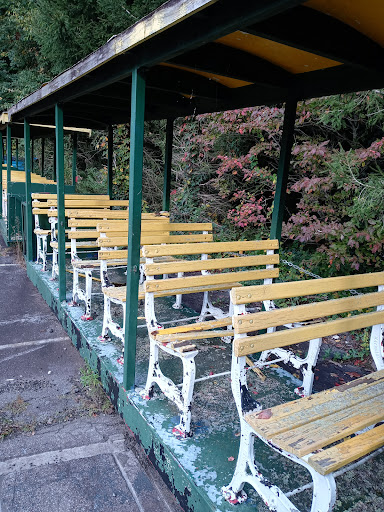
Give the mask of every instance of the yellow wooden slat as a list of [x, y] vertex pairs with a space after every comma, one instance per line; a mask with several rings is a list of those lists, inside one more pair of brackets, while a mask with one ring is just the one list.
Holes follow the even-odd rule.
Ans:
[[81, 219], [69, 218], [68, 221], [68, 226], [77, 228], [80, 227], [92, 227], [96, 229], [97, 225], [100, 221], [97, 219]]
[[74, 231], [69, 231], [68, 236], [69, 239], [97, 239], [99, 235], [97, 231], [95, 230], [78, 230]]
[[334, 388], [278, 406], [272, 408], [270, 417], [267, 419], [259, 419], [260, 412], [251, 412], [245, 416], [246, 421], [250, 424], [255, 431], [268, 439], [277, 435], [309, 423], [315, 420], [323, 418], [353, 405], [356, 405], [384, 394], [384, 378], [382, 373], [380, 380], [375, 381], [370, 375], [356, 380], [342, 386], [338, 386]]
[[279, 447], [299, 457], [302, 457], [308, 454], [340, 440], [358, 431], [383, 420], [384, 418], [384, 394], [374, 398], [350, 407], [344, 409], [333, 414], [275, 436], [272, 436], [271, 441]]
[[[66, 208], [71, 207], [81, 208], [88, 207], [86, 208], [93, 207], [91, 208], [118, 206], [123, 206], [128, 207], [128, 200], [102, 200], [104, 199], [97, 200], [89, 200], [91, 199], [79, 200], [71, 199], [65, 201]], [[49, 199], [47, 202], [49, 206], [57, 206], [57, 200]]]
[[[77, 219], [100, 219], [99, 222], [102, 222], [109, 219], [122, 220], [126, 222], [129, 216], [129, 213], [127, 209], [117, 210], [110, 210], [109, 208], [101, 209], [95, 209], [89, 208], [83, 209], [67, 208], [65, 211], [65, 215], [70, 218]], [[161, 212], [160, 214], [154, 213], [142, 213], [142, 220], [160, 220], [167, 221], [169, 216], [168, 212]]]
[[234, 352], [237, 357], [275, 348], [282, 347], [315, 339], [372, 326], [378, 324], [384, 323], [384, 311], [378, 311], [378, 312], [356, 315], [349, 317], [302, 327], [298, 327], [293, 329], [236, 339], [234, 345]]
[[51, 230], [47, 229], [48, 230], [40, 229], [34, 229], [34, 233], [37, 235], [49, 235], [51, 232]]
[[184, 333], [173, 334], [163, 335], [162, 330], [159, 330], [159, 333], [155, 336], [156, 340], [162, 342], [189, 341], [200, 339], [220, 338], [222, 337], [233, 336], [233, 330], [217, 330], [199, 331]]
[[[98, 260], [74, 260], [76, 261], [72, 261], [72, 266], [75, 268], [99, 268], [102, 261]], [[126, 259], [124, 260], [112, 260], [107, 262], [107, 266], [126, 266], [127, 261]]]
[[213, 227], [212, 223], [171, 223], [172, 231], [212, 231]]
[[186, 260], [171, 262], [147, 264], [145, 266], [145, 271], [146, 275], [153, 275], [170, 274], [184, 271], [185, 272], [189, 272], [205, 270], [224, 269], [241, 267], [276, 264], [279, 263], [279, 254], [274, 254], [272, 255], [264, 255], [237, 257], [220, 258], [207, 260], [185, 261]]
[[173, 327], [161, 330], [160, 334], [162, 335], [174, 334], [184, 332], [199, 331], [217, 328], [221, 327], [225, 327], [231, 325], [232, 321], [231, 317], [221, 319], [217, 320], [207, 321]]
[[[104, 232], [99, 232], [100, 239], [105, 240], [109, 240], [108, 246], [122, 245], [120, 244], [116, 244], [117, 239], [121, 239], [124, 238], [124, 245], [126, 246], [128, 242], [128, 238], [126, 234], [122, 234], [121, 232], [114, 232], [110, 231], [106, 237]], [[153, 233], [158, 237], [170, 237], [169, 230], [164, 230], [164, 226], [159, 226], [159, 229], [152, 229], [142, 224], [142, 236], [148, 236]]]
[[[128, 224], [126, 220], [111, 220], [107, 221], [99, 221], [97, 225], [97, 231], [109, 234], [109, 232], [120, 232], [122, 236], [128, 233]], [[142, 219], [141, 228], [145, 227], [149, 229], [158, 230], [162, 229], [170, 231], [168, 228], [170, 224], [169, 218], [159, 216], [152, 219]]]
[[[149, 235], [146, 231], [141, 237], [141, 244], [147, 244], [152, 243], [156, 244], [161, 243], [168, 244], [182, 243], [201, 242], [208, 241], [212, 240], [212, 234], [184, 235]], [[128, 242], [128, 237], [118, 237], [112, 238], [106, 237], [104, 238], [99, 238], [99, 246], [102, 247], [127, 246]]]
[[[169, 225], [170, 231], [212, 231], [212, 224], [208, 223], [169, 223], [169, 217], [167, 218], [161, 216], [157, 216], [152, 220], [161, 220], [165, 223], [167, 221]], [[107, 232], [110, 231], [117, 231], [128, 232], [128, 224], [123, 221], [112, 221], [108, 222], [100, 223], [99, 231]]]
[[[98, 259], [102, 260], [119, 259], [127, 259], [128, 253], [128, 252], [125, 248], [124, 250], [118, 249], [120, 250], [103, 250], [98, 252]], [[140, 250], [140, 254], [141, 256], [141, 252]]]
[[253, 314], [234, 316], [234, 327], [236, 333], [245, 333], [269, 327], [284, 325], [293, 322], [301, 322], [312, 319], [353, 311], [384, 304], [384, 292], [377, 292], [368, 294], [338, 299], [329, 300], [322, 302], [283, 308], [269, 311], [259, 312]]
[[327, 475], [364, 456], [383, 446], [384, 444], [384, 423], [370, 430], [327, 449], [311, 456], [308, 460], [309, 465], [311, 466], [322, 475]]
[[261, 285], [238, 290], [234, 289], [231, 293], [231, 297], [234, 304], [244, 304], [267, 300], [272, 300], [317, 294], [359, 288], [376, 286], [384, 284], [384, 272], [376, 272], [378, 273], [361, 274], [350, 276], [346, 276], [281, 283], [277, 283], [272, 285]]
[[[218, 283], [218, 284], [202, 286], [198, 288], [200, 289], [192, 288], [188, 289], [188, 288], [168, 290], [156, 292], [154, 294], [155, 297], [163, 297], [176, 295], [180, 294], [197, 293], [197, 292], [212, 291], [228, 289], [232, 288], [234, 285], [238, 287], [239, 283], [230, 283], [226, 284]], [[126, 297], [126, 286], [117, 287], [119, 300], [125, 303]], [[144, 290], [141, 284], [139, 299], [144, 299]], [[116, 292], [112, 292], [110, 288], [105, 289], [110, 291], [107, 292], [111, 296]]]
[[[65, 194], [65, 199], [76, 199], [80, 200], [87, 199], [100, 200], [98, 199], [106, 200], [110, 200], [110, 199], [109, 195], [94, 195], [90, 194], [86, 195], [72, 194]], [[31, 196], [32, 199], [40, 200], [57, 199], [57, 194], [51, 193], [32, 193]]]
[[[96, 245], [90, 242], [85, 243], [83, 242], [79, 242], [76, 244], [77, 248], [77, 249], [84, 248], [95, 248], [96, 250], [97, 246]], [[50, 245], [52, 248], [57, 249], [58, 249], [58, 243], [56, 242], [51, 242]], [[65, 248], [68, 249], [72, 248], [71, 247], [71, 243], [70, 242], [66, 242], [65, 244]]]
[[180, 278], [147, 280], [144, 285], [145, 292], [154, 292], [162, 290], [169, 290], [175, 288], [181, 289], [184, 288], [199, 287], [212, 284], [221, 283], [228, 283], [236, 281], [242, 281], [257, 280], [276, 277], [278, 274], [278, 269], [261, 269], [259, 270], [255, 270], [239, 272], [232, 272], [217, 274], [190, 276]]
[[246, 241], [224, 242], [215, 242], [203, 244], [188, 244], [176, 246], [169, 245], [167, 246], [153, 246], [143, 247], [143, 254], [145, 257], [152, 258], [157, 256], [172, 255], [182, 255], [205, 254], [225, 252], [235, 252], [246, 251], [267, 250], [278, 249], [278, 240], [259, 240], [255, 241]]

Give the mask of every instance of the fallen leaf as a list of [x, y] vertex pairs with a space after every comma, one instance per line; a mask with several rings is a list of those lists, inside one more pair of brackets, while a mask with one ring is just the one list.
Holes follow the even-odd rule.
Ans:
[[266, 410], [262, 410], [257, 416], [257, 419], [267, 419], [271, 418], [272, 414], [272, 413], [271, 409], [264, 409]]
[[234, 461], [234, 457], [233, 456], [229, 456], [231, 457], [228, 457], [228, 461]]
[[352, 372], [344, 372], [352, 378], [359, 378], [360, 376], [360, 374], [356, 372], [350, 371]]

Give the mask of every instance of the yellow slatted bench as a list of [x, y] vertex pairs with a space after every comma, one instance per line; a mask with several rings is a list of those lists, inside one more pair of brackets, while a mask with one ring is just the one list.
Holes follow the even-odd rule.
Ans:
[[[57, 194], [47, 193], [31, 193], [32, 203], [32, 212], [34, 216], [34, 233], [36, 236], [36, 263], [42, 262], [42, 270], [46, 271], [46, 261], [48, 238], [51, 233], [51, 229], [43, 229], [40, 225], [40, 216], [48, 216], [52, 208], [52, 207], [48, 205], [48, 199], [53, 199], [57, 200]], [[110, 200], [108, 195], [89, 195], [69, 194], [65, 194], [65, 200], [71, 199], [84, 200], [91, 198], [94, 199]]]
[[[114, 209], [103, 213], [105, 219], [95, 218], [84, 218], [84, 213], [80, 210], [73, 210], [68, 220], [68, 225], [71, 230], [68, 235], [71, 247], [71, 261], [73, 273], [72, 301], [70, 304], [74, 306], [80, 301], [84, 302], [85, 306], [85, 312], [80, 319], [85, 320], [92, 320], [92, 291], [93, 273], [95, 270], [100, 271], [100, 265], [101, 261], [97, 259], [81, 259], [78, 254], [77, 250], [80, 245], [86, 241], [92, 248], [99, 249], [98, 239], [103, 232], [104, 225], [108, 226], [121, 222], [127, 227], [129, 223], [125, 220], [109, 220], [109, 213], [115, 213]], [[169, 212], [162, 212], [158, 213], [142, 213], [142, 233], [153, 234], [154, 231], [163, 232], [169, 224]], [[117, 259], [116, 257], [107, 262], [107, 267], [126, 266], [126, 259]], [[85, 287], [81, 288], [79, 279], [80, 275], [85, 277]]]
[[[252, 485], [272, 511], [289, 512], [299, 510], [279, 488], [266, 480], [257, 466], [257, 457], [254, 453], [253, 442], [255, 435], [277, 452], [304, 467], [310, 472], [313, 482], [312, 512], [328, 512], [332, 510], [336, 497], [335, 471], [373, 452], [384, 444], [384, 360], [383, 341], [384, 315], [384, 272], [250, 287], [233, 289], [231, 295], [235, 311], [233, 322], [235, 334], [233, 349], [231, 380], [233, 393], [240, 418], [241, 438], [237, 464], [232, 481], [223, 490], [224, 497], [232, 503], [239, 503], [247, 499], [242, 487], [247, 483]], [[253, 399], [248, 390], [245, 367], [246, 357], [253, 353], [299, 343], [366, 327], [371, 327], [370, 349], [377, 371], [344, 385], [267, 409]], [[324, 300], [320, 297], [314, 302], [244, 316], [245, 304], [257, 300], [295, 299], [316, 295], [362, 288], [366, 291], [360, 295]], [[318, 322], [287, 330], [274, 330], [286, 322], [287, 318], [292, 322], [305, 322], [313, 319]], [[274, 328], [271, 333], [258, 333], [259, 329]]]
[[[99, 252], [98, 256], [101, 263], [101, 269], [102, 287], [104, 295], [104, 316], [102, 332], [100, 339], [107, 339], [109, 331], [120, 339], [124, 344], [124, 330], [112, 319], [111, 310], [111, 302], [122, 306], [124, 312], [125, 302], [125, 295], [122, 300], [120, 291], [109, 282], [107, 271], [107, 265], [110, 259], [122, 258], [126, 262], [128, 254], [127, 249], [107, 250], [111, 247], [115, 247], [118, 245], [127, 245], [128, 241], [128, 235], [127, 231], [116, 231], [122, 223], [114, 222], [99, 224], [98, 229], [101, 235], [98, 242], [102, 250]], [[156, 244], [160, 243], [167, 244], [199, 243], [203, 241], [213, 241], [212, 227], [212, 223], [170, 223], [165, 231], [159, 224], [155, 232], [154, 228], [151, 233], [147, 232], [142, 232], [141, 241], [141, 245]], [[172, 262], [175, 258], [171, 255], [163, 255], [155, 258], [157, 262]], [[144, 280], [143, 255], [141, 250], [140, 257], [140, 285]], [[172, 306], [176, 309], [181, 309], [182, 294], [176, 294], [176, 303]], [[184, 234], [171, 235], [173, 232], [184, 233]], [[196, 234], [197, 231], [203, 231], [203, 234]], [[180, 272], [178, 277], [182, 277], [182, 272]], [[167, 277], [165, 273], [163, 278]]]
[[[127, 200], [108, 200], [102, 199], [98, 200], [90, 199], [67, 199], [65, 203], [66, 212], [71, 209], [98, 209], [103, 212], [109, 212], [111, 208], [127, 208], [129, 204]], [[58, 243], [56, 239], [57, 209], [55, 214], [50, 214], [49, 220], [51, 224], [51, 240], [50, 245], [53, 251], [52, 256], [52, 279], [56, 278], [59, 272], [58, 263]], [[88, 240], [77, 243], [78, 248], [87, 249], [97, 248], [97, 244]], [[48, 207], [55, 208], [57, 205], [57, 200], [52, 199], [47, 201]], [[66, 242], [65, 249], [71, 249], [72, 245], [71, 242]]]
[[[208, 293], [217, 290], [229, 290], [238, 283], [268, 280], [278, 277], [279, 270], [273, 266], [279, 264], [279, 256], [273, 252], [278, 249], [278, 240], [257, 241], [218, 242], [174, 245], [143, 246], [142, 251], [146, 260], [145, 269], [146, 279], [144, 283], [145, 301], [145, 314], [150, 342], [150, 355], [147, 381], [141, 396], [148, 399], [152, 397], [154, 385], [158, 385], [167, 398], [177, 406], [180, 412], [180, 422], [173, 430], [173, 434], [184, 437], [191, 435], [191, 408], [195, 376], [195, 358], [198, 352], [197, 342], [211, 338], [221, 338], [226, 342], [230, 342], [233, 332], [231, 328], [232, 320], [230, 315], [231, 307], [224, 311], [212, 305]], [[203, 309], [197, 322], [164, 329], [158, 324], [155, 311], [156, 297], [203, 292]], [[164, 375], [160, 367], [159, 352], [181, 359], [183, 367], [183, 378], [181, 390], [171, 379]], [[178, 260], [174, 262], [156, 262], [155, 258], [165, 256], [199, 258], [194, 260]], [[178, 276], [165, 279], [154, 279], [163, 274], [174, 274]], [[184, 277], [178, 277], [181, 271]], [[212, 316], [214, 320], [205, 320]]]

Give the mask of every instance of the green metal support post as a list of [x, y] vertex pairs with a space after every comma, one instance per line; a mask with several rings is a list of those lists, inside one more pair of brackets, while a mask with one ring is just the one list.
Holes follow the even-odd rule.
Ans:
[[34, 140], [32, 137], [31, 142], [31, 173], [35, 172], [34, 171], [34, 158], [35, 154], [34, 149], [35, 149], [34, 144]]
[[19, 141], [20, 140], [16, 139], [15, 149], [16, 159], [16, 168], [18, 171], [19, 167]]
[[129, 180], [129, 216], [128, 249], [127, 271], [125, 340], [123, 386], [127, 390], [133, 388], [135, 383], [135, 372], [138, 302], [139, 280], [141, 219], [142, 199], [143, 146], [144, 140], [145, 85], [145, 79], [137, 68], [132, 72], [131, 109], [130, 159]]
[[72, 138], [72, 185], [76, 187], [77, 163], [77, 150], [78, 144], [77, 133], [73, 133]]
[[53, 141], [54, 150], [53, 153], [53, 179], [56, 183], [57, 181], [57, 165], [56, 161], [57, 159], [55, 147], [55, 138]]
[[6, 128], [6, 144], [7, 152], [6, 156], [7, 160], [7, 214], [7, 230], [8, 242], [11, 238], [10, 207], [10, 193], [9, 193], [11, 186], [10, 187], [11, 181], [11, 177], [12, 155], [12, 147], [11, 130], [11, 126], [8, 124]]
[[3, 136], [1, 131], [0, 133], [0, 190], [1, 194], [0, 201], [0, 218], [4, 217], [3, 216], [2, 207], [2, 197], [3, 169], [4, 153], [3, 140]]
[[108, 193], [111, 200], [113, 196], [113, 126], [109, 124], [108, 129], [108, 159], [107, 163], [108, 171]]
[[163, 198], [163, 211], [170, 211], [170, 199], [171, 177], [172, 158], [173, 136], [173, 119], [167, 119], [166, 130], [165, 156], [164, 165], [164, 175]]
[[24, 137], [25, 159], [25, 183], [26, 205], [26, 223], [25, 227], [26, 237], [26, 257], [27, 261], [33, 261], [33, 247], [32, 214], [31, 185], [31, 149], [30, 126], [29, 122], [26, 120], [24, 120]]
[[55, 118], [56, 152], [56, 168], [57, 190], [58, 240], [58, 256], [59, 278], [59, 300], [63, 302], [66, 298], [66, 283], [65, 260], [65, 222], [64, 181], [64, 143], [63, 120], [63, 109], [61, 105], [57, 104], [55, 106]]
[[45, 139], [43, 138], [41, 138], [41, 176], [44, 176], [44, 171], [45, 163], [44, 158], [45, 160]]
[[270, 239], [281, 239], [282, 225], [284, 214], [286, 194], [292, 146], [293, 144], [293, 136], [296, 116], [297, 100], [295, 99], [289, 99], [286, 101], [285, 108], [284, 119], [279, 162], [278, 168], [275, 197], [274, 200], [272, 217], [270, 235]]

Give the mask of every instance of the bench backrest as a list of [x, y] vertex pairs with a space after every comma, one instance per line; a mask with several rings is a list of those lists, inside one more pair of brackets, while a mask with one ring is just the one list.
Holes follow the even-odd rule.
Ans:
[[[71, 199], [65, 200], [65, 206], [67, 209], [72, 208], [98, 208], [123, 207], [128, 207], [130, 201], [126, 200], [121, 200], [99, 199], [92, 199], [89, 198], [85, 199]], [[57, 199], [48, 199], [47, 202], [48, 207], [57, 207]], [[39, 204], [35, 206], [40, 206]]]
[[[87, 194], [83, 195], [79, 194], [64, 194], [65, 199], [70, 199], [83, 200], [87, 199], [100, 200], [100, 199], [105, 200], [110, 200], [110, 196], [106, 194], [100, 195]], [[31, 193], [32, 200], [44, 201], [45, 200], [57, 200], [57, 194], [51, 193]]]
[[[211, 223], [169, 223], [163, 226], [154, 223], [152, 231], [151, 231], [149, 224], [145, 231], [142, 228], [141, 245], [150, 244], [171, 244], [203, 242], [211, 242], [213, 239], [213, 227]], [[111, 222], [99, 223], [97, 228], [100, 235], [98, 242], [99, 246], [104, 248], [109, 247], [126, 246], [128, 242], [128, 227], [127, 223], [115, 222]], [[118, 257], [127, 257], [127, 250], [119, 250], [122, 254]], [[103, 255], [104, 259], [109, 256]], [[195, 232], [203, 232], [198, 234]]]
[[[161, 295], [173, 295], [175, 289], [190, 293], [198, 292], [200, 288], [209, 286], [211, 290], [229, 288], [232, 283], [278, 278], [279, 270], [273, 266], [279, 263], [279, 255], [273, 252], [279, 248], [278, 240], [262, 240], [260, 241], [218, 242], [174, 245], [151, 245], [143, 246], [142, 253], [146, 258], [145, 271], [147, 278], [144, 287], [146, 293], [161, 293]], [[157, 262], [153, 259], [162, 256], [184, 257], [193, 255], [199, 258], [194, 260], [185, 260], [166, 262]], [[181, 272], [185, 274], [200, 272], [200, 275], [189, 275], [182, 277], [169, 277], [165, 279], [155, 279], [155, 275], [172, 274], [177, 274]]]
[[[231, 299], [235, 309], [233, 323], [235, 335], [234, 348], [234, 356], [239, 357], [246, 356], [250, 354], [320, 338], [362, 328], [384, 324], [384, 272], [375, 273], [274, 284], [231, 289]], [[244, 315], [245, 309], [245, 304], [261, 301], [307, 297], [310, 296], [310, 303]], [[320, 297], [313, 296], [355, 289], [369, 288], [378, 286], [378, 291], [340, 298], [324, 300]], [[375, 364], [384, 367], [381, 340], [382, 330], [380, 326], [380, 338], [378, 342], [371, 338], [371, 347], [376, 351]], [[281, 326], [287, 323], [302, 322], [304, 325], [288, 330], [257, 334], [257, 331]], [[329, 318], [337, 315], [354, 312], [359, 313], [349, 316], [335, 319]], [[374, 312], [365, 312], [365, 308], [377, 308]]]

